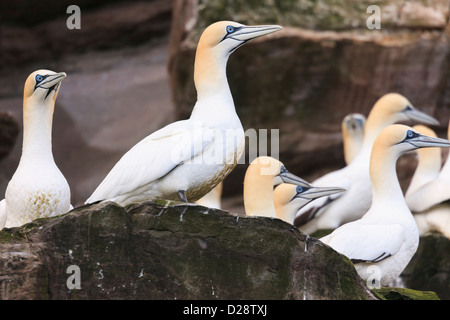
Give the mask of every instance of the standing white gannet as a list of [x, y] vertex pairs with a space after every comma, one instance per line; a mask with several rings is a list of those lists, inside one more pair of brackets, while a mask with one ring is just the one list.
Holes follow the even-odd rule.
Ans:
[[345, 189], [329, 187], [318, 187], [312, 186], [308, 187], [292, 185], [292, 184], [283, 183], [275, 188], [273, 195], [275, 209], [277, 217], [291, 224], [294, 224], [295, 215], [301, 208], [313, 200], [321, 197], [345, 191]]
[[347, 165], [357, 156], [362, 147], [364, 136], [364, 129], [366, 118], [364, 115], [357, 113], [351, 113], [344, 118], [341, 124], [341, 128], [343, 140], [344, 158]]
[[197, 101], [189, 119], [175, 122], [153, 133], [138, 143], [122, 157], [86, 202], [91, 203], [103, 200], [110, 200], [122, 205], [157, 198], [195, 202], [209, 192], [233, 170], [244, 149], [245, 141], [244, 132], [239, 118], [236, 113], [226, 74], [226, 64], [231, 53], [244, 44], [252, 39], [280, 30], [280, 26], [273, 25], [261, 26], [247, 26], [231, 21], [221, 21], [213, 24], [206, 28], [199, 41], [196, 54], [194, 72], [194, 80], [197, 93]]
[[66, 76], [65, 72], [57, 73], [47, 70], [38, 70], [29, 75], [24, 85], [23, 119], [23, 144], [22, 153], [18, 167], [8, 185], [5, 194], [5, 198], [0, 205], [0, 216], [6, 216], [6, 227], [16, 227], [40, 218], [53, 216], [65, 213], [70, 210], [70, 188], [65, 178], [54, 162], [51, 139], [54, 108], [61, 82]]
[[[405, 198], [409, 208], [413, 213], [419, 230], [419, 234], [423, 235], [428, 232], [435, 231], [440, 232], [450, 239], [450, 205], [447, 201], [450, 197], [450, 162], [448, 158], [441, 170], [441, 150], [437, 148], [418, 149], [418, 164], [408, 188], [405, 194]], [[434, 137], [437, 137], [436, 133], [432, 130], [424, 126], [416, 126], [412, 128], [422, 134]], [[448, 135], [450, 138], [450, 125]]]
[[382, 97], [376, 102], [367, 118], [362, 149], [356, 158], [347, 166], [339, 170], [329, 173], [311, 183], [317, 187], [327, 187], [331, 186], [343, 188], [345, 192], [324, 197], [314, 200], [298, 211], [295, 223], [303, 232], [310, 234], [320, 229], [334, 229], [343, 224], [360, 218], [369, 208], [371, 203], [371, 186], [369, 172], [370, 155], [373, 143], [378, 134], [386, 127], [392, 124], [403, 121], [417, 121], [434, 125], [438, 124], [438, 120], [415, 109], [409, 101], [400, 94], [391, 93]]
[[221, 209], [222, 205], [221, 202], [223, 187], [223, 181], [216, 186], [216, 187], [203, 197], [195, 202], [198, 204], [207, 207], [212, 208]]
[[307, 188], [311, 187], [309, 183], [289, 172], [281, 162], [271, 157], [265, 156], [260, 156], [251, 162], [246, 171], [244, 179], [244, 185], [243, 196], [244, 200], [245, 214], [249, 216], [261, 216], [277, 218], [274, 204], [273, 191], [274, 186], [286, 183], [302, 186]]
[[415, 221], [405, 201], [396, 173], [396, 162], [399, 156], [406, 152], [420, 148], [429, 147], [450, 147], [450, 141], [443, 139], [428, 137], [420, 134], [408, 126], [400, 125], [392, 125], [383, 130], [374, 143], [370, 161], [370, 177], [373, 187], [373, 197], [371, 206], [361, 219], [346, 224], [338, 228], [328, 235], [320, 239], [323, 242], [352, 260], [359, 275], [366, 281], [378, 275], [381, 286], [387, 286], [400, 275], [416, 251], [419, 243], [419, 235]]

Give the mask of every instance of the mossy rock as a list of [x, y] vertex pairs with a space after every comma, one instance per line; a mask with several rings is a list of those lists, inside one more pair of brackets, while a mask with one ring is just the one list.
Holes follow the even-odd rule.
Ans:
[[420, 291], [411, 289], [401, 288], [397, 288], [384, 287], [372, 290], [380, 299], [385, 300], [440, 300], [438, 296], [435, 292], [429, 291]]
[[[192, 204], [174, 204], [159, 201], [135, 204], [125, 207], [109, 202], [80, 207], [60, 217], [40, 220], [18, 228], [6, 229], [0, 232], [0, 251], [2, 255], [0, 262], [0, 299], [232, 299], [267, 299], [271, 300], [290, 299], [376, 299], [375, 295], [367, 288], [348, 259], [317, 240], [302, 233], [296, 228], [280, 220], [261, 217], [248, 217]], [[77, 265], [81, 271], [81, 289], [68, 289], [66, 282], [69, 276], [66, 270], [71, 265]]]

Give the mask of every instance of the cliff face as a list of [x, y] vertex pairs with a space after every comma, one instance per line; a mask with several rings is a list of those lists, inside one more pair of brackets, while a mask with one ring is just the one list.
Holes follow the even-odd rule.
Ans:
[[[39, 220], [16, 229], [6, 229], [0, 232], [0, 299], [371, 299], [375, 298], [359, 277], [349, 260], [315, 239], [308, 237], [289, 225], [277, 219], [247, 217], [198, 206], [174, 205], [168, 206], [152, 203], [144, 203], [123, 208], [111, 203], [104, 203], [76, 209], [62, 217]], [[66, 284], [76, 285], [75, 272], [71, 268], [78, 268], [80, 290]]]

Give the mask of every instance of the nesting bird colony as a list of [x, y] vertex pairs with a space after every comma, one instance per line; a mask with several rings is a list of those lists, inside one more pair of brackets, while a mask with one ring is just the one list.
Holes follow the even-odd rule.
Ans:
[[[450, 140], [438, 138], [428, 126], [440, 124], [437, 120], [415, 108], [407, 98], [397, 93], [388, 93], [377, 100], [369, 115], [351, 114], [342, 120], [342, 132], [346, 167], [329, 173], [310, 183], [288, 171], [281, 160], [266, 156], [257, 157], [249, 164], [245, 175], [243, 196], [246, 215], [283, 219], [309, 235], [324, 228], [335, 230], [319, 240], [351, 259], [361, 279], [368, 280], [368, 268], [375, 266], [380, 270], [380, 284], [387, 286], [401, 274], [417, 250], [420, 236], [429, 231], [437, 231], [450, 238], [450, 206], [446, 202], [450, 197], [450, 160], [442, 168], [440, 148], [450, 148]], [[197, 93], [197, 101], [189, 119], [174, 122], [144, 138], [124, 154], [86, 201], [86, 205], [104, 201], [111, 201], [123, 206], [148, 200], [163, 199], [220, 208], [222, 182], [236, 166], [245, 149], [244, 129], [237, 114], [226, 76], [226, 67], [229, 56], [248, 41], [281, 30], [277, 25], [247, 26], [233, 21], [219, 21], [205, 29], [198, 43], [195, 61], [194, 80]], [[53, 114], [58, 93], [66, 74], [42, 69], [31, 73], [25, 81], [23, 105], [23, 142], [22, 155], [16, 171], [8, 185], [4, 199], [0, 203], [0, 228], [19, 227], [36, 219], [59, 216], [72, 210], [69, 184], [53, 159], [51, 139]], [[401, 190], [396, 171], [396, 163], [401, 154], [418, 149], [419, 163], [405, 196]], [[415, 121], [418, 125], [412, 128], [398, 123]]]

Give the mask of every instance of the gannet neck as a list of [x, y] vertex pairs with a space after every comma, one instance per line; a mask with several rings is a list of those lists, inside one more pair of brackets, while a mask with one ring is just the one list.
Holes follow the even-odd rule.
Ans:
[[55, 104], [53, 100], [50, 100], [44, 103], [37, 102], [32, 99], [24, 99], [23, 118], [23, 142], [22, 159], [38, 159], [47, 158], [53, 160], [52, 147], [52, 125], [54, 109]]
[[[381, 143], [375, 143], [372, 150], [370, 161], [370, 167], [369, 171], [372, 184], [372, 204], [387, 203], [392, 203], [405, 202], [403, 196], [401, 188], [397, 177], [396, 166], [396, 162], [400, 154], [394, 151], [387, 146]], [[377, 212], [382, 213], [379, 209]]]
[[222, 52], [214, 48], [209, 47], [204, 41], [200, 41], [197, 49], [194, 68], [194, 81], [197, 92], [197, 97], [198, 101], [207, 100], [213, 97], [216, 99], [220, 97], [228, 99], [232, 98], [228, 83], [226, 72], [226, 67], [229, 55]]
[[[444, 164], [441, 169], [440, 174], [441, 178], [446, 179], [444, 180], [450, 181], [450, 152], [449, 152]], [[450, 124], [449, 122], [448, 129], [447, 138], [450, 139]], [[442, 162], [442, 159], [441, 160]]]
[[273, 175], [269, 175], [261, 174], [261, 167], [257, 164], [250, 164], [246, 172], [244, 180], [244, 206], [246, 215], [257, 216], [276, 217], [276, 213], [273, 198]]
[[246, 215], [263, 216], [276, 218], [277, 217], [274, 204], [273, 189], [275, 183], [274, 178], [280, 175], [280, 170], [283, 166], [283, 164], [274, 158], [264, 156], [260, 156], [251, 162], [246, 171], [244, 179], [244, 188], [243, 192]]

